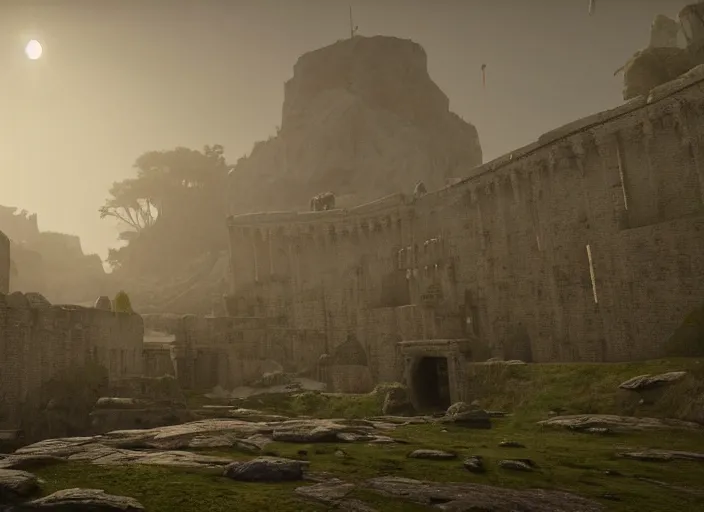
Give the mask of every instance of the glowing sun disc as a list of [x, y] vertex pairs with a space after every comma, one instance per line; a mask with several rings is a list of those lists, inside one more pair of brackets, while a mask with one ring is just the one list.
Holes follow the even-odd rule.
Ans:
[[37, 60], [42, 56], [43, 50], [42, 45], [36, 40], [30, 40], [27, 44], [25, 48], [25, 52], [28, 58], [32, 60]]

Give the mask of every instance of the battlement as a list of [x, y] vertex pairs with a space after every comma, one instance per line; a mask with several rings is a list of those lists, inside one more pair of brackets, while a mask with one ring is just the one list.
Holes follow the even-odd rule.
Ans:
[[227, 222], [229, 228], [240, 227], [247, 227], [273, 225], [296, 224], [326, 223], [342, 221], [357, 220], [363, 217], [388, 213], [399, 208], [407, 206], [410, 202], [406, 195], [398, 193], [390, 195], [352, 208], [344, 209], [336, 209], [324, 211], [307, 211], [263, 212], [244, 214], [228, 217]]

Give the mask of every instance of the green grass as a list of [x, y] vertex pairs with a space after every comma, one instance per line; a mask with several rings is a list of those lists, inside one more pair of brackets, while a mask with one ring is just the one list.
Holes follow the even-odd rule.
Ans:
[[[428, 480], [470, 482], [517, 488], [564, 489], [603, 502], [605, 509], [620, 512], [704, 510], [704, 498], [679, 490], [664, 488], [635, 478], [643, 477], [686, 488], [704, 491], [704, 462], [644, 462], [617, 458], [617, 452], [647, 448], [704, 452], [704, 434], [668, 431], [598, 436], [537, 427], [536, 421], [545, 418], [549, 410], [560, 408], [569, 413], [622, 413], [651, 416], [686, 417], [695, 413], [691, 404], [703, 393], [704, 371], [698, 359], [605, 365], [546, 365], [474, 367], [469, 376], [474, 395], [485, 407], [513, 412], [513, 416], [495, 421], [492, 430], [470, 430], [439, 425], [415, 425], [397, 429], [392, 436], [407, 441], [408, 445], [314, 444], [310, 445], [271, 443], [265, 453], [299, 459], [298, 450], [306, 450], [311, 472], [330, 472], [347, 481], [360, 481], [373, 476], [392, 475]], [[109, 492], [135, 497], [151, 512], [169, 511], [274, 510], [280, 512], [327, 509], [298, 499], [292, 490], [300, 484], [243, 484], [215, 475], [181, 470], [139, 466], [103, 467], [72, 463], [40, 469], [36, 473], [46, 481], [44, 492], [78, 486], [101, 488]], [[238, 405], [283, 414], [302, 414], [323, 417], [352, 417], [379, 414], [382, 393], [352, 396], [303, 393], [293, 398], [282, 395], [257, 396]], [[652, 405], [640, 406], [631, 394], [617, 389], [619, 383], [635, 375], [685, 369], [691, 375], [658, 396]], [[354, 496], [382, 511], [411, 511], [424, 509], [358, 489]], [[428, 461], [406, 458], [409, 452], [417, 448], [432, 448], [458, 452], [456, 461]], [[503, 458], [531, 458], [539, 466], [534, 473], [520, 473], [499, 469], [496, 463]], [[462, 466], [462, 458], [471, 455], [483, 455], [488, 471], [483, 475], [470, 474]], [[206, 450], [210, 453], [241, 460], [252, 457], [237, 450]], [[519, 441], [527, 447], [521, 449], [499, 448], [498, 443], [506, 439]], [[603, 500], [605, 494], [617, 495], [622, 501]], [[349, 455], [343, 459], [334, 454], [340, 447]], [[609, 476], [605, 470], [617, 471], [624, 476]]]

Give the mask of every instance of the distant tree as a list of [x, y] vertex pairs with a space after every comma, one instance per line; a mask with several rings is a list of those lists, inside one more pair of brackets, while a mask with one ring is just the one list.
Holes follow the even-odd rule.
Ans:
[[118, 313], [132, 313], [134, 312], [132, 308], [130, 299], [128, 295], [123, 291], [119, 291], [116, 295], [114, 299], [113, 306], [114, 311]]
[[[225, 159], [223, 146], [216, 144], [211, 146], [207, 145], [200, 151], [182, 147], [166, 151], [149, 151], [136, 158], [134, 166], [137, 176], [113, 184], [109, 191], [110, 196], [100, 210], [100, 218], [115, 218], [127, 229], [121, 232], [118, 238], [129, 246], [138, 240], [142, 234], [154, 227], [159, 219], [182, 217], [200, 218], [205, 210], [212, 216], [223, 214], [227, 174], [231, 169]], [[123, 248], [110, 250], [107, 261], [114, 269], [123, 266], [129, 252]]]

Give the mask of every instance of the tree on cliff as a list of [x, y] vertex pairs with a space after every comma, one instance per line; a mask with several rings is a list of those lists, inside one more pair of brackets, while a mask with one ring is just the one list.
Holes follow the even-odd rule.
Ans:
[[[112, 218], [118, 220], [125, 229], [118, 238], [128, 244], [118, 249], [110, 249], [107, 261], [114, 269], [123, 266], [128, 259], [142, 259], [135, 248], [147, 238], [159, 241], [159, 254], [153, 255], [168, 258], [174, 256], [167, 251], [175, 248], [174, 243], [196, 236], [189, 241], [195, 245], [201, 242], [204, 235], [198, 232], [198, 226], [207, 233], [203, 226], [210, 222], [224, 223], [227, 175], [231, 168], [225, 160], [223, 145], [205, 146], [202, 151], [181, 147], [165, 151], [149, 151], [138, 157], [134, 165], [137, 176], [114, 183], [109, 192], [110, 196], [99, 210], [101, 218]], [[142, 247], [153, 252], [153, 248]]]

